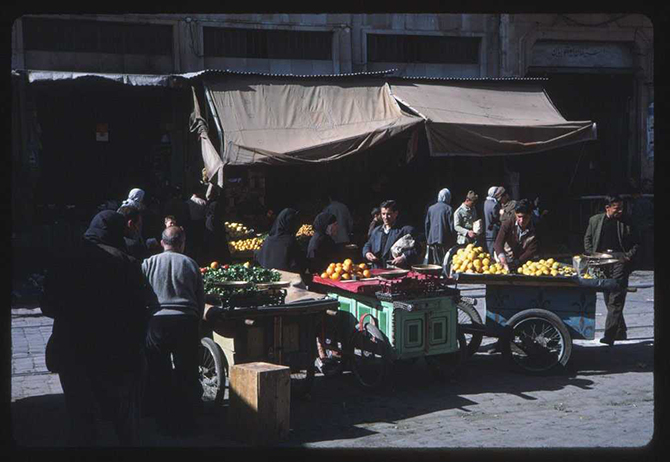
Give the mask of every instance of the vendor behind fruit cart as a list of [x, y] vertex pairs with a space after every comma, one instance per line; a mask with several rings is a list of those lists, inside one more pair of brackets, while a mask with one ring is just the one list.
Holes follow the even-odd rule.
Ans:
[[531, 203], [526, 199], [522, 199], [515, 204], [515, 220], [507, 220], [503, 222], [494, 244], [494, 250], [497, 260], [509, 271], [514, 271], [525, 262], [532, 259], [537, 255], [538, 241], [535, 229], [531, 219], [532, 207]]
[[307, 266], [305, 255], [301, 250], [295, 236], [300, 225], [298, 212], [291, 208], [286, 208], [280, 212], [262, 246], [256, 253], [255, 258], [261, 266], [267, 269], [274, 269], [296, 273], [304, 274]]
[[399, 240], [407, 235], [414, 236], [414, 229], [410, 226], [400, 226], [397, 219], [399, 214], [397, 203], [393, 200], [387, 200], [380, 205], [381, 215], [383, 223], [375, 228], [363, 248], [362, 253], [365, 259], [371, 263], [373, 268], [386, 268], [387, 264], [403, 268], [406, 268], [413, 263], [418, 254], [416, 247], [414, 246], [404, 249], [399, 256], [393, 257], [391, 251], [392, 246]]
[[333, 237], [337, 234], [338, 228], [338, 223], [334, 214], [327, 212], [322, 212], [316, 216], [313, 224], [314, 234], [310, 239], [307, 249], [307, 255], [308, 267], [311, 274], [319, 274], [324, 271], [330, 262], [335, 261], [338, 257], [338, 253], [337, 246]]

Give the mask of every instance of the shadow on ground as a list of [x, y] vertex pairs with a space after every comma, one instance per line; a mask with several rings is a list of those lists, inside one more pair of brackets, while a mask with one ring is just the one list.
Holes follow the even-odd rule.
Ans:
[[[387, 425], [390, 431], [403, 420], [442, 411], [456, 409], [468, 414], [478, 402], [477, 396], [487, 394], [509, 394], [534, 401], [533, 392], [559, 390], [569, 386], [588, 389], [594, 386], [588, 375], [618, 374], [653, 371], [653, 341], [644, 341], [640, 343], [623, 343], [610, 347], [575, 345], [567, 369], [545, 376], [532, 376], [511, 370], [500, 354], [478, 353], [469, 359], [459, 375], [443, 381], [433, 378], [422, 359], [413, 364], [398, 364], [385, 389], [376, 391], [365, 391], [356, 386], [353, 374], [346, 372], [338, 377], [327, 378], [317, 375], [310, 395], [302, 399], [293, 399], [291, 405], [291, 431], [288, 439], [279, 446], [299, 447], [307, 443], [353, 439], [377, 433], [365, 427], [374, 424], [377, 431]], [[59, 394], [27, 398], [11, 403], [13, 441], [19, 448], [48, 447], [63, 447], [66, 440], [67, 424], [63, 396]], [[160, 435], [152, 418], [143, 418], [141, 428], [144, 445], [151, 447], [239, 447], [243, 445], [228, 438], [228, 428], [226, 419], [227, 401], [220, 405], [207, 403], [199, 420], [198, 436], [186, 438], [172, 438]], [[101, 422], [99, 445], [107, 447], [118, 444], [110, 423]]]

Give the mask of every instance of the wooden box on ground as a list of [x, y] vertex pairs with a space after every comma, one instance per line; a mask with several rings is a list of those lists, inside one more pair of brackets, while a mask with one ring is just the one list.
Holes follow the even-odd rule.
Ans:
[[231, 366], [230, 372], [230, 394], [228, 414], [228, 428], [235, 439], [255, 445], [269, 444], [287, 437], [289, 432], [290, 416], [290, 371], [288, 367], [262, 362], [256, 362]]

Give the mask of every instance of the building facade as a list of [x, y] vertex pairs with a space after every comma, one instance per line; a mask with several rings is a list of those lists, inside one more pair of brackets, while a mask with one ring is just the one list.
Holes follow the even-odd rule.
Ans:
[[549, 77], [548, 92], [568, 120], [589, 119], [598, 122], [601, 144], [587, 148], [588, 169], [600, 172], [607, 169], [602, 185], [653, 178], [653, 24], [645, 15], [635, 14], [309, 14], [96, 15], [27, 15], [16, 20], [13, 27], [12, 69], [108, 73], [149, 74], [187, 73], [208, 69], [226, 69], [267, 73], [304, 75], [343, 73], [397, 69], [397, 75], [455, 78]]

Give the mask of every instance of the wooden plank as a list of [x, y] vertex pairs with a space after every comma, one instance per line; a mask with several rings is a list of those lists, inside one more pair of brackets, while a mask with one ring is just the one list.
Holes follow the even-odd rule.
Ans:
[[290, 368], [263, 362], [256, 362], [233, 366], [230, 370], [230, 403], [228, 413], [228, 421], [232, 436], [236, 439], [255, 445], [266, 445], [283, 439], [288, 436], [290, 420]]
[[298, 323], [287, 323], [282, 326], [283, 330], [282, 336], [283, 342], [282, 348], [285, 353], [293, 352], [299, 350], [299, 333], [300, 331]]
[[248, 327], [246, 334], [246, 349], [245, 356], [250, 360], [255, 360], [264, 359], [266, 356], [266, 348], [264, 343], [265, 331], [265, 326], [263, 324]]

